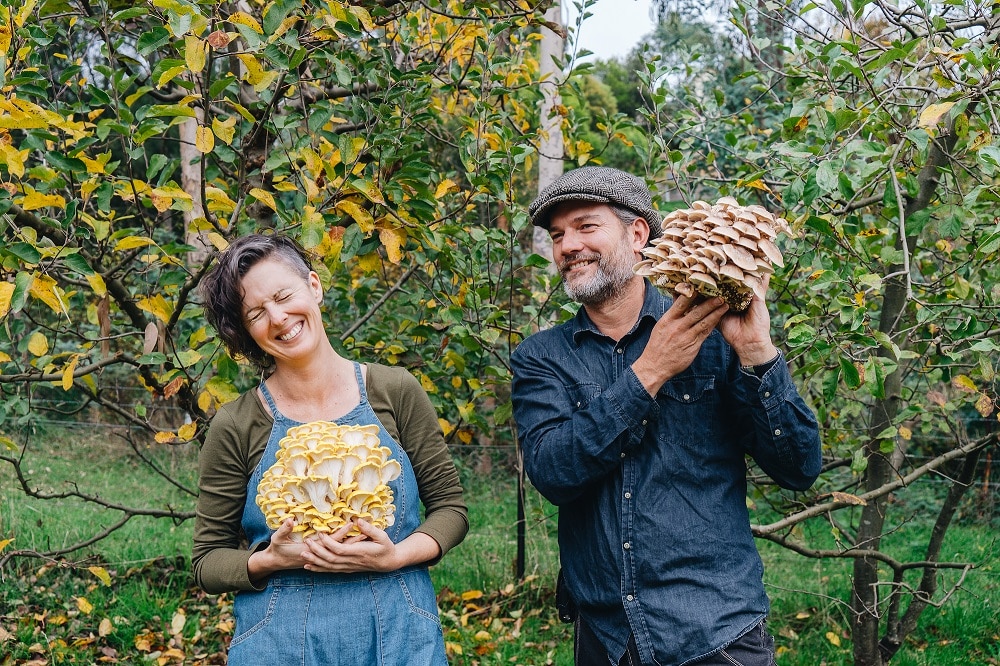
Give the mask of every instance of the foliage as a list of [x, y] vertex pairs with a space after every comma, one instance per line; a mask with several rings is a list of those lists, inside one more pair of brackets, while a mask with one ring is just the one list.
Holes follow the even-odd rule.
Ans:
[[[112, 2], [74, 3], [48, 0], [0, 7], [0, 234], [0, 424], [3, 459], [29, 492], [39, 479], [26, 477], [17, 460], [37, 418], [73, 416], [128, 425], [137, 451], [151, 442], [167, 447], [200, 441], [215, 409], [258, 380], [248, 366], [227, 355], [204, 320], [195, 289], [215, 256], [235, 235], [258, 229], [291, 233], [313, 252], [327, 293], [325, 311], [337, 346], [350, 357], [407, 365], [432, 396], [448, 438], [468, 446], [479, 436], [510, 443], [509, 402], [495, 392], [507, 382], [509, 350], [530, 325], [530, 307], [515, 327], [511, 317], [529, 293], [519, 239], [527, 218], [515, 204], [515, 185], [532, 166], [536, 64], [532, 53], [537, 15], [527, 2], [356, 3], [277, 0], [245, 3], [154, 0], [131, 7]], [[188, 504], [161, 512], [178, 520], [192, 516]], [[496, 409], [478, 408], [491, 399]]]
[[[652, 60], [641, 76], [652, 103], [644, 113], [653, 130], [647, 161], [663, 180], [672, 181], [690, 198], [728, 194], [784, 212], [801, 236], [788, 247], [785, 269], [772, 280], [774, 318], [799, 381], [819, 413], [824, 435], [825, 472], [810, 494], [794, 498], [760, 485], [751, 498], [776, 511], [754, 533], [811, 558], [851, 558], [854, 568], [849, 620], [856, 664], [883, 664], [892, 658], [928, 606], [946, 602], [964, 582], [962, 573], [939, 587], [946, 571], [967, 572], [983, 562], [968, 556], [949, 561], [941, 555], [950, 525], [976, 474], [981, 453], [996, 445], [996, 359], [1000, 297], [996, 264], [1000, 233], [994, 211], [998, 195], [994, 108], [997, 61], [991, 38], [999, 17], [990, 5], [920, 4], [903, 12], [888, 3], [810, 5], [799, 14], [782, 10], [764, 16], [762, 4], [736, 2], [731, 15], [759, 69], [743, 80], [754, 85], [752, 107], [728, 112], [689, 81], [675, 89], [658, 84], [673, 77], [683, 82], [686, 68], [667, 59]], [[904, 498], [915, 481], [926, 474], [941, 474], [952, 481], [948, 493], [933, 505], [934, 526], [920, 552], [901, 558], [888, 554], [894, 541], [903, 540], [920, 511]], [[726, 157], [716, 192], [705, 184], [707, 157], [697, 146], [709, 146]], [[795, 43], [774, 42], [751, 31], [764, 20], [779, 24]], [[835, 543], [824, 544], [801, 526], [810, 521], [824, 522]], [[762, 50], [783, 50], [780, 67], [767, 60]], [[993, 425], [975, 432], [969, 428], [970, 414]]]

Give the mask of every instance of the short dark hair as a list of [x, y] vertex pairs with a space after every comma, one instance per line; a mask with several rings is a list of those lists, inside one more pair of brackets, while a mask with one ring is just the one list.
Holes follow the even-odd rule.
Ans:
[[199, 286], [206, 317], [233, 358], [245, 358], [260, 368], [270, 367], [273, 358], [259, 347], [247, 330], [243, 312], [243, 290], [241, 284], [242, 279], [251, 268], [264, 259], [275, 258], [284, 263], [303, 279], [307, 279], [312, 268], [310, 255], [295, 241], [286, 235], [256, 233], [238, 238], [219, 254], [217, 263], [204, 277]]

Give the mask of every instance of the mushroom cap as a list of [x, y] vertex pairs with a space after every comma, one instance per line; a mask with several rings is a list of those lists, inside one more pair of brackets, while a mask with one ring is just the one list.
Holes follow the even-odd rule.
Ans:
[[721, 197], [714, 205], [701, 201], [694, 201], [689, 208], [670, 211], [662, 220], [662, 235], [643, 250], [644, 259], [634, 265], [634, 272], [647, 278], [659, 288], [691, 296], [722, 296], [736, 311], [745, 309], [755, 293], [763, 298], [765, 277], [773, 273], [775, 266], [784, 266], [781, 252], [775, 240], [779, 233], [791, 233], [787, 221], [760, 205], [741, 206], [733, 196]]
[[[398, 478], [402, 470], [402, 464], [392, 456], [392, 450], [381, 445], [378, 425], [343, 426], [330, 422], [318, 421], [292, 427], [280, 441], [275, 463], [264, 472], [257, 488], [256, 502], [264, 514], [266, 525], [275, 530], [289, 515], [297, 521], [292, 537], [299, 540], [320, 532], [330, 533], [337, 530], [353, 517], [363, 517], [382, 530], [394, 522], [393, 493], [388, 483]], [[376, 513], [369, 513], [368, 506], [376, 508]]]

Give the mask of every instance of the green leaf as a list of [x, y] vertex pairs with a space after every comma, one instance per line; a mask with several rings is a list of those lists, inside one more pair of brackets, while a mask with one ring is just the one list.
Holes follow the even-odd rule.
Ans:
[[164, 27], [157, 26], [150, 31], [142, 34], [136, 44], [136, 48], [140, 55], [147, 56], [157, 49], [169, 43], [172, 34]]
[[38, 264], [41, 260], [41, 255], [34, 246], [23, 242], [17, 242], [6, 247], [5, 250], [19, 259], [26, 264], [33, 266]]
[[839, 360], [841, 371], [847, 387], [853, 390], [859, 388], [861, 385], [860, 374], [857, 368], [851, 359], [842, 356]]

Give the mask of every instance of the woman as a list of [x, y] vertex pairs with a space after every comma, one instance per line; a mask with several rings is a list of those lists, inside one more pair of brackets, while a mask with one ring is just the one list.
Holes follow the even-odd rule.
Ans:
[[[442, 437], [434, 409], [419, 383], [404, 369], [352, 362], [336, 354], [326, 334], [319, 309], [324, 292], [304, 250], [286, 236], [255, 234], [238, 239], [225, 251], [201, 285], [206, 315], [233, 357], [244, 357], [260, 367], [265, 377], [256, 389], [221, 407], [211, 423], [200, 457], [200, 486], [192, 561], [199, 586], [212, 594], [237, 590], [234, 606], [236, 623], [228, 664], [446, 664], [443, 639], [428, 567], [464, 538], [469, 526], [458, 475]], [[255, 500], [260, 477], [275, 461], [280, 441], [290, 427], [321, 419], [344, 425], [378, 425], [381, 445], [389, 448], [404, 470], [391, 484], [396, 508], [394, 525], [382, 530], [360, 519], [331, 534], [320, 533], [298, 542], [292, 538], [294, 519], [288, 518], [275, 532], [268, 528]], [[426, 518], [421, 522], [418, 499], [424, 504]], [[361, 535], [346, 536], [355, 524]]]

